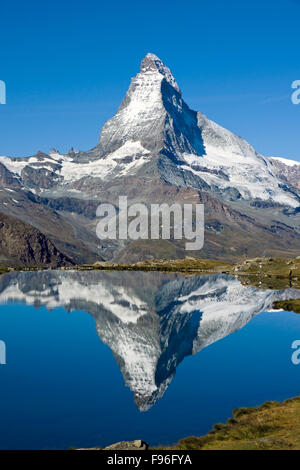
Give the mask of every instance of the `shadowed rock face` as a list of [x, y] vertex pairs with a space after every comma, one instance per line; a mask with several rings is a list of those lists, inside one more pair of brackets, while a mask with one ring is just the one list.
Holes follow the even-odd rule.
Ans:
[[260, 290], [247, 286], [242, 286], [238, 280], [231, 276], [221, 275], [196, 276], [187, 278], [173, 274], [130, 272], [109, 272], [46, 271], [42, 272], [13, 272], [0, 277], [0, 302], [17, 301], [38, 307], [45, 306], [50, 310], [59, 306], [67, 311], [84, 310], [94, 317], [98, 335], [104, 343], [109, 346], [122, 372], [125, 383], [133, 392], [136, 405], [143, 411], [147, 410], [162, 397], [175, 374], [177, 366], [189, 355], [198, 353], [202, 349], [241, 328], [256, 315], [271, 308], [274, 301], [295, 298], [300, 298], [300, 291], [290, 289], [278, 291]]
[[1, 186], [7, 186], [16, 188], [20, 188], [20, 183], [14, 176], [6, 167], [6, 166], [1, 163], [1, 159], [0, 161], [0, 182]]

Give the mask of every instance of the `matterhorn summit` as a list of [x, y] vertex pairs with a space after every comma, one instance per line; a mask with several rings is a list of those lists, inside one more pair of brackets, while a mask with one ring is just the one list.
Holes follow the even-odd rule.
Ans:
[[166, 81], [172, 85], [178, 92], [181, 92], [169, 68], [163, 64], [163, 62], [154, 54], [148, 53], [142, 61], [140, 68], [140, 74], [149, 73], [160, 73]]
[[180, 157], [183, 152], [203, 154], [203, 144], [200, 130], [197, 124], [197, 113], [189, 109], [182, 99], [180, 90], [169, 68], [165, 66], [161, 60], [153, 54], [147, 54], [141, 63], [140, 71], [132, 80], [127, 93], [120, 106], [116, 115], [106, 123], [102, 129], [98, 148], [99, 156], [104, 156], [121, 147], [128, 141], [137, 142], [145, 149], [154, 153], [164, 150]]

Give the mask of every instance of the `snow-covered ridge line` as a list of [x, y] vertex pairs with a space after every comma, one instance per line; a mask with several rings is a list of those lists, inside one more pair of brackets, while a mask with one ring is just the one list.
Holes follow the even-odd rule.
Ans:
[[[107, 178], [111, 174], [117, 169], [119, 174], [124, 175], [144, 164], [149, 153], [139, 142], [126, 141], [124, 145], [112, 153], [107, 155], [105, 159], [94, 160], [87, 162], [77, 161], [67, 155], [55, 154], [49, 154], [49, 158], [39, 159], [35, 157], [30, 157], [26, 160], [16, 161], [9, 157], [0, 157], [0, 163], [3, 163], [9, 171], [19, 177], [21, 177], [24, 168], [29, 167], [36, 169], [42, 169], [54, 172], [59, 176], [63, 177], [65, 183], [76, 181], [84, 177], [97, 177], [103, 179]], [[130, 156], [132, 161], [127, 161]], [[122, 159], [127, 159], [125, 164]], [[53, 167], [49, 166], [51, 163]]]
[[268, 159], [273, 160], [279, 161], [281, 163], [286, 165], [287, 166], [292, 167], [296, 166], [300, 166], [300, 162], [298, 161], [293, 160], [280, 157], [267, 157]]

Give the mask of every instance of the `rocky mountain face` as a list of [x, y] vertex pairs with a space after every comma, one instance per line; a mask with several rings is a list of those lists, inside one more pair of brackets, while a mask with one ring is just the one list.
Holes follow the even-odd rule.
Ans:
[[297, 190], [300, 190], [300, 162], [295, 161], [286, 159], [274, 157], [270, 157], [270, 159], [274, 168], [274, 172], [277, 176], [279, 178], [283, 181]]
[[256, 315], [263, 311], [271, 310], [274, 300], [300, 299], [300, 291], [293, 289], [279, 290], [264, 290], [242, 285], [236, 278], [226, 275], [211, 275], [187, 277], [171, 274], [129, 272], [65, 271], [48, 270], [37, 272], [11, 272], [0, 277], [0, 303], [15, 301], [40, 307], [44, 306], [50, 310], [61, 306], [67, 311], [83, 310], [93, 316], [98, 334], [102, 341], [109, 346], [121, 370], [125, 383], [133, 392], [136, 405], [143, 411], [147, 410], [163, 396], [174, 376], [178, 366], [187, 356], [198, 353], [204, 348], [242, 328]]
[[[300, 252], [300, 211], [299, 164], [261, 156], [244, 140], [210, 120], [200, 112], [192, 111], [184, 101], [179, 87], [169, 68], [154, 54], [148, 54], [142, 61], [139, 73], [132, 79], [128, 90], [115, 116], [108, 120], [101, 131], [98, 145], [86, 152], [72, 150], [63, 156], [54, 149], [48, 155], [41, 152], [28, 158], [17, 159], [5, 157], [0, 157], [0, 181], [4, 188], [0, 192], [0, 201], [6, 195], [4, 212], [18, 217], [45, 232], [70, 256], [77, 261], [88, 261], [98, 259], [122, 259], [130, 262], [133, 254], [142, 258], [155, 256], [166, 250], [165, 257], [183, 257], [187, 254], [184, 249], [184, 244], [172, 239], [169, 244], [111, 242], [98, 240], [95, 233], [97, 206], [104, 201], [117, 204], [119, 195], [127, 195], [130, 202], [159, 203], [176, 201], [182, 203], [201, 201], [205, 203], [206, 234], [204, 248], [198, 255], [232, 260], [246, 253], [251, 256], [272, 255], [294, 256]], [[63, 231], [48, 228], [48, 220], [59, 218]], [[26, 209], [18, 212], [11, 201], [23, 199]], [[37, 218], [34, 214], [42, 208], [47, 216]]]
[[23, 222], [13, 217], [5, 215], [0, 213], [0, 266], [45, 266], [58, 267], [72, 264], [71, 260], [57, 249], [55, 245], [42, 233], [30, 225]]

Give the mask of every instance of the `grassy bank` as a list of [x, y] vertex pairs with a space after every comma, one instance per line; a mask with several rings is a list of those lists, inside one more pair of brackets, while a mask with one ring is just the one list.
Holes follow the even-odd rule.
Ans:
[[165, 259], [141, 261], [133, 264], [121, 264], [110, 262], [97, 262], [92, 265], [86, 265], [76, 266], [75, 269], [84, 270], [102, 270], [125, 271], [176, 272], [190, 274], [201, 274], [222, 273], [231, 274], [239, 278], [242, 284], [265, 289], [282, 289], [290, 287], [300, 288], [300, 259], [284, 258], [263, 258], [243, 259], [242, 262], [234, 264], [216, 260], [195, 258], [188, 257], [184, 259], [168, 260]]
[[[278, 402], [267, 402], [258, 407], [250, 408], [241, 408], [233, 411], [233, 417], [228, 419], [226, 423], [222, 423], [216, 424], [212, 430], [206, 435], [198, 437], [188, 437], [181, 439], [177, 444], [167, 449], [178, 450], [281, 450], [300, 450], [300, 396], [295, 398], [289, 399], [282, 403]], [[167, 447], [159, 447], [162, 449]]]
[[[264, 279], [272, 278], [280, 280], [300, 281], [300, 257], [296, 258], [262, 258], [244, 259], [238, 263], [231, 263], [217, 260], [187, 257], [184, 259], [157, 259], [141, 261], [134, 263], [123, 264], [107, 261], [99, 261], [92, 264], [84, 264], [80, 265], [64, 266], [56, 269], [69, 270], [106, 270], [121, 271], [125, 270], [130, 271], [154, 271], [200, 273], [226, 273], [247, 278], [256, 277], [265, 283]], [[9, 267], [0, 267], [0, 272], [6, 272], [10, 270], [38, 270], [51, 269], [44, 266], [36, 266], [30, 267]], [[55, 266], [50, 268], [55, 269]]]
[[110, 262], [97, 262], [92, 265], [83, 265], [77, 267], [82, 269], [109, 270], [127, 270], [176, 271], [209, 272], [228, 272], [234, 274], [252, 276], [276, 276], [279, 278], [293, 278], [300, 277], [300, 259], [286, 258], [261, 258], [245, 259], [238, 263], [231, 263], [217, 260], [196, 258], [188, 257], [184, 259], [169, 260], [165, 259], [148, 260], [130, 264], [121, 264]]
[[10, 271], [11, 270], [10, 268], [2, 267], [0, 265], [0, 275], [3, 274], [4, 274]]
[[[106, 261], [100, 261], [93, 264], [87, 264], [71, 266], [64, 266], [56, 269], [71, 270], [131, 271], [158, 272], [169, 272], [191, 274], [205, 274], [222, 273], [234, 275], [240, 280], [242, 284], [264, 289], [281, 289], [292, 287], [300, 289], [300, 258], [257, 258], [249, 259], [245, 258], [240, 262], [235, 264], [216, 260], [187, 257], [187, 258], [174, 260], [162, 259], [141, 261], [133, 264], [120, 264]], [[0, 268], [0, 274], [13, 270], [30, 271], [45, 270], [47, 267], [34, 267]]]
[[[207, 434], [199, 437], [191, 436], [182, 439], [172, 446], [166, 446], [150, 447], [150, 450], [169, 450], [173, 451], [184, 450], [198, 450], [202, 451], [209, 450], [300, 450], [300, 396], [288, 399], [283, 402], [266, 402], [260, 406], [256, 407], [234, 409], [232, 418], [228, 418], [227, 423], [221, 423], [215, 424], [212, 430]], [[120, 450], [132, 448], [133, 442], [119, 442], [103, 449], [109, 449]], [[83, 449], [81, 450], [104, 450], [98, 446], [93, 448]]]
[[164, 259], [150, 260], [142, 261], [132, 264], [120, 264], [108, 262], [97, 262], [89, 267], [96, 270], [122, 270], [145, 271], [154, 271], [177, 272], [188, 272], [209, 273], [229, 272], [234, 265], [232, 264], [220, 261], [208, 259], [202, 259], [187, 258], [183, 259], [178, 259], [174, 260]]
[[286, 300], [284, 301], [278, 301], [274, 302], [273, 306], [276, 310], [277, 309], [288, 311], [292, 311], [296, 313], [300, 313], [300, 300]]

